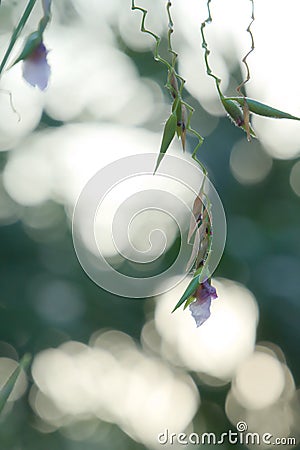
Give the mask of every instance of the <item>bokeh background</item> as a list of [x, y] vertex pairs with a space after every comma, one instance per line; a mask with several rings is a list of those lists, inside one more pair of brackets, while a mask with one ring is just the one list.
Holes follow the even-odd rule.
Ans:
[[[153, 40], [139, 32], [141, 13], [131, 11], [129, 1], [113, 0], [54, 0], [52, 21], [45, 34], [52, 74], [48, 89], [44, 94], [25, 83], [19, 64], [3, 74], [0, 87], [12, 92], [13, 102], [22, 120], [12, 111], [7, 94], [0, 92], [0, 341], [0, 384], [4, 383], [22, 355], [28, 351], [34, 356], [31, 371], [21, 376], [0, 420], [0, 449], [6, 450], [157, 449], [157, 435], [167, 429], [171, 432], [225, 432], [244, 419], [250, 431], [268, 432], [278, 437], [300, 436], [299, 386], [300, 210], [300, 128], [298, 122], [254, 117], [253, 124], [259, 139], [248, 143], [243, 132], [230, 123], [221, 107], [212, 80], [205, 75], [199, 27], [206, 16], [206, 1], [173, 1], [174, 47], [179, 54], [179, 72], [187, 80], [184, 97], [195, 109], [192, 124], [206, 139], [199, 153], [222, 200], [227, 216], [228, 234], [225, 252], [213, 279], [219, 296], [212, 306], [212, 317], [198, 330], [188, 311], [169, 314], [189, 281], [156, 298], [142, 299], [119, 298], [102, 290], [87, 277], [78, 261], [72, 244], [71, 221], [76, 198], [90, 177], [107, 164], [123, 156], [158, 150], [164, 122], [169, 115], [171, 99], [164, 88], [166, 69], [153, 60]], [[299, 57], [299, 1], [274, 2], [265, 0], [257, 3], [253, 28], [256, 48], [249, 58], [252, 77], [247, 86], [247, 95], [300, 116]], [[224, 93], [232, 96], [245, 73], [240, 60], [250, 47], [250, 38], [246, 32], [251, 12], [251, 1], [215, 0], [212, 4], [213, 23], [207, 29], [211, 66], [221, 76]], [[0, 7], [0, 48], [3, 56], [13, 28], [24, 9], [25, 1], [3, 0]], [[166, 55], [167, 16], [164, 1], [138, 3], [149, 9], [148, 26], [162, 36], [161, 53]], [[35, 28], [42, 13], [38, 3], [24, 31], [24, 37]], [[174, 232], [168, 250], [168, 258], [172, 259], [178, 250], [178, 238]], [[188, 153], [197, 142], [188, 136]], [[174, 144], [172, 151], [180, 155], [180, 145]], [[14, 49], [17, 56], [23, 37]]]

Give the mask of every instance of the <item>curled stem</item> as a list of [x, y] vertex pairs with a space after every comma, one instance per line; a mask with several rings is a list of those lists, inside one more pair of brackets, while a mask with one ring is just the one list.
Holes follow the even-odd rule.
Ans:
[[187, 110], [189, 111], [187, 123], [187, 130], [192, 134], [198, 139], [198, 143], [193, 151], [192, 156], [192, 157], [200, 166], [205, 176], [206, 174], [207, 176], [207, 171], [203, 164], [201, 162], [197, 157], [197, 151], [204, 141], [204, 139], [197, 131], [192, 128], [191, 129], [190, 123], [192, 116], [194, 112], [194, 108], [193, 108], [188, 104], [182, 100], [182, 104], [186, 106]]
[[[171, 36], [174, 31], [171, 10], [172, 3], [168, 0], [166, 6], [169, 23], [168, 24], [168, 33], [167, 37], [168, 43], [168, 50], [171, 55], [171, 63], [161, 56], [159, 52], [160, 42], [161, 44], [161, 38], [151, 30], [147, 29], [145, 23], [148, 10], [136, 5], [134, 0], [131, 1], [131, 9], [140, 11], [142, 14], [141, 26], [140, 28], [141, 32], [148, 34], [154, 38], [156, 42], [154, 53], [154, 59], [160, 62], [166, 66], [168, 70], [168, 74], [166, 87], [170, 92], [174, 99], [178, 100], [176, 104], [184, 105], [189, 112], [187, 122], [184, 126], [183, 132], [188, 131], [197, 137], [198, 143], [192, 154], [193, 159], [201, 166], [202, 170], [206, 173], [206, 170], [199, 160], [197, 159], [196, 154], [198, 149], [203, 143], [203, 137], [190, 126], [191, 117], [194, 111], [194, 109], [188, 104], [182, 100], [182, 94], [185, 83], [184, 78], [180, 76], [176, 70], [176, 65], [178, 54], [172, 49], [172, 40]], [[178, 80], [180, 83], [179, 89], [177, 86]], [[184, 148], [184, 141], [182, 138], [183, 146]], [[177, 110], [177, 106], [173, 109]]]
[[136, 6], [135, 4], [135, 0], [132, 0], [131, 7], [132, 10], [137, 10], [141, 12], [142, 12], [142, 17], [141, 24], [140, 28], [141, 32], [148, 34], [154, 38], [156, 42], [155, 48], [154, 51], [154, 59], [164, 64], [171, 71], [172, 71], [172, 67], [167, 60], [166, 60], [160, 56], [159, 52], [159, 48], [161, 40], [161, 38], [152, 31], [147, 29], [145, 26], [145, 22], [148, 11], [140, 6]]
[[175, 77], [175, 82], [176, 84], [178, 79], [180, 82], [180, 86], [177, 92], [175, 92], [175, 96], [178, 96], [181, 100], [183, 88], [185, 83], [185, 79], [178, 74], [175, 68], [178, 56], [178, 53], [173, 50], [172, 45], [172, 39], [171, 37], [174, 31], [172, 18], [171, 13], [171, 9], [170, 9], [172, 5], [171, 1], [167, 1], [167, 5], [166, 6], [169, 23], [168, 24], [168, 32], [167, 36], [168, 44], [168, 52], [172, 55], [171, 64], [171, 68], [168, 72], [168, 79], [166, 87], [172, 92], [172, 88], [174, 93], [174, 87], [171, 79]]
[[253, 52], [255, 48], [254, 37], [252, 32], [251, 27], [255, 19], [254, 12], [254, 0], [250, 0], [252, 7], [251, 15], [251, 19], [246, 31], [249, 33], [251, 40], [251, 48], [243, 58], [242, 61], [244, 63], [246, 70], [246, 78], [242, 82], [236, 89], [239, 95], [243, 95], [245, 98], [245, 96], [241, 91], [241, 90], [250, 79], [251, 78], [250, 69], [248, 64], [247, 59], [252, 52]]
[[211, 0], [208, 0], [207, 3], [208, 16], [207, 19], [202, 22], [200, 28], [202, 40], [202, 46], [205, 52], [204, 55], [204, 59], [206, 68], [206, 72], [208, 76], [212, 77], [215, 81], [216, 87], [220, 98], [224, 97], [221, 91], [220, 87], [221, 79], [214, 74], [209, 64], [209, 59], [210, 51], [208, 47], [208, 45], [205, 38], [205, 34], [204, 30], [206, 26], [212, 22], [212, 19], [210, 7]]
[[169, 21], [168, 28], [168, 50], [172, 55], [172, 62], [171, 64], [174, 69], [175, 67], [178, 55], [173, 49], [172, 46], [171, 40], [171, 36], [174, 31], [173, 24], [173, 22], [170, 9], [172, 5], [171, 1], [168, 1], [166, 7]]

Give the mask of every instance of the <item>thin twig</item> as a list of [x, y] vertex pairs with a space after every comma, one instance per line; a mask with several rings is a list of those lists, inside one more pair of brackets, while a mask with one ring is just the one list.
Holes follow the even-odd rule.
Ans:
[[204, 56], [206, 71], [207, 75], [213, 78], [214, 78], [217, 90], [220, 97], [220, 99], [224, 97], [221, 91], [220, 87], [221, 79], [214, 74], [209, 64], [209, 62], [208, 58], [210, 54], [210, 49], [209, 51], [208, 45], [205, 38], [204, 28], [213, 21], [212, 20], [212, 19], [210, 7], [211, 0], [208, 0], [207, 3], [208, 16], [207, 19], [202, 22], [200, 30], [201, 30], [202, 42], [202, 46], [205, 51]]
[[251, 19], [246, 31], [249, 33], [251, 40], [251, 48], [243, 58], [242, 61], [244, 64], [246, 68], [246, 78], [242, 82], [236, 89], [239, 95], [243, 95], [245, 98], [245, 96], [241, 91], [241, 90], [250, 79], [251, 78], [250, 69], [248, 64], [247, 59], [252, 52], [253, 52], [255, 48], [254, 37], [252, 32], [251, 27], [255, 19], [254, 12], [254, 0], [250, 0], [250, 1], [252, 5]]
[[250, 79], [251, 78], [250, 69], [248, 64], [247, 59], [252, 52], [253, 52], [255, 47], [254, 42], [254, 37], [252, 33], [251, 27], [255, 19], [254, 12], [254, 0], [250, 0], [252, 7], [251, 15], [251, 19], [249, 24], [247, 28], [247, 32], [249, 33], [251, 40], [251, 48], [247, 53], [242, 60], [246, 68], [246, 78], [242, 82], [236, 89], [237, 93], [245, 98], [242, 106], [244, 115], [245, 130], [247, 134], [247, 140], [251, 142], [250, 125], [250, 118], [249, 107], [247, 103], [245, 92], [241, 92], [241, 90]]

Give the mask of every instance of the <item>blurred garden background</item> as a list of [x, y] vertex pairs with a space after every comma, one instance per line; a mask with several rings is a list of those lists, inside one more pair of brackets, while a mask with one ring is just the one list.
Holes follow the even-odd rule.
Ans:
[[[225, 253], [213, 277], [219, 298], [214, 301], [211, 318], [198, 329], [187, 311], [170, 312], [182, 294], [187, 282], [156, 298], [144, 299], [121, 298], [102, 290], [88, 278], [77, 260], [72, 240], [72, 214], [77, 198], [87, 181], [100, 169], [121, 157], [149, 152], [158, 152], [164, 123], [170, 113], [171, 99], [164, 87], [167, 75], [164, 67], [153, 59], [154, 40], [140, 32], [141, 13], [131, 10], [131, 2], [118, 0], [53, 0], [51, 21], [44, 35], [51, 72], [49, 86], [44, 93], [23, 81], [21, 62], [2, 74], [0, 88], [11, 92], [17, 114], [13, 111], [7, 94], [0, 91], [0, 384], [4, 383], [22, 355], [28, 352], [33, 356], [31, 370], [21, 376], [0, 418], [0, 450], [112, 450], [161, 448], [156, 437], [167, 429], [173, 432], [225, 432], [241, 421], [247, 422], [249, 431], [299, 439], [300, 425], [299, 387], [300, 373], [299, 351], [300, 273], [300, 122], [253, 117], [253, 123], [258, 139], [248, 143], [244, 132], [230, 123], [220, 103], [212, 80], [205, 73], [199, 25], [207, 16], [205, 0], [173, 1], [172, 10], [174, 24], [173, 47], [178, 53], [178, 71], [186, 80], [185, 98], [195, 109], [191, 126], [206, 138], [197, 155], [206, 167], [224, 205], [228, 229]], [[256, 48], [249, 58], [252, 79], [247, 85], [247, 95], [300, 117], [299, 13], [300, 7], [298, 0], [279, 2], [257, 1], [253, 29]], [[252, 44], [246, 31], [251, 14], [251, 2], [246, 0], [213, 0], [212, 5], [213, 22], [207, 29], [211, 65], [221, 78], [224, 92], [232, 96], [245, 75], [241, 60]], [[0, 53], [4, 55], [13, 29], [25, 8], [26, 1], [2, 0], [0, 7]], [[141, 1], [137, 4], [150, 9], [146, 26], [162, 36], [161, 53], [167, 57], [166, 35], [168, 22], [164, 1]], [[17, 56], [27, 35], [35, 29], [43, 11], [38, 1], [10, 59]], [[175, 232], [168, 248], [167, 259], [175, 258], [178, 251], [178, 237]], [[187, 136], [187, 154], [191, 153], [197, 142], [193, 137]], [[182, 154], [180, 144], [172, 145], [173, 154]], [[232, 444], [224, 442], [220, 447], [229, 448]]]

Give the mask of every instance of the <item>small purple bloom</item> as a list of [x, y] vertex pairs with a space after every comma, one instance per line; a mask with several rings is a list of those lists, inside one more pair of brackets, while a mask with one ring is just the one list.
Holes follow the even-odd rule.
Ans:
[[199, 285], [195, 293], [196, 295], [196, 300], [189, 305], [189, 308], [194, 319], [195, 319], [197, 327], [201, 326], [210, 316], [210, 312], [211, 300], [217, 298], [216, 288], [212, 287], [208, 279]]
[[23, 62], [23, 77], [30, 85], [34, 86], [38, 86], [40, 90], [45, 90], [48, 85], [50, 74], [50, 67], [47, 61], [47, 50], [42, 41], [30, 54]]

